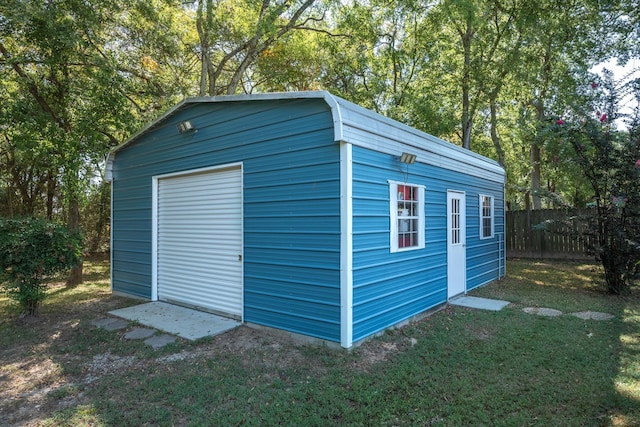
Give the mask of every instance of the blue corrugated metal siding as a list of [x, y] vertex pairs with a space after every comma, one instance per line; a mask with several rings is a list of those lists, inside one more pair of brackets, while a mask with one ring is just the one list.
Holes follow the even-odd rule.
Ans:
[[354, 342], [359, 340], [446, 301], [447, 297], [446, 196], [447, 188], [465, 191], [467, 203], [467, 285], [470, 289], [498, 278], [497, 239], [479, 240], [479, 219], [478, 194], [495, 196], [496, 224], [496, 234], [502, 231], [502, 189], [499, 183], [489, 183], [481, 179], [456, 172], [418, 163], [410, 166], [406, 182], [425, 186], [425, 235], [426, 245], [424, 249], [395, 253], [389, 252], [389, 188], [386, 180], [405, 181], [406, 166], [401, 164], [392, 156], [357, 147], [353, 147], [353, 252], [354, 286], [353, 294]]
[[[447, 300], [446, 190], [464, 191], [466, 196], [467, 240], [467, 290], [489, 282], [500, 276], [499, 241], [504, 232], [503, 173], [498, 164], [327, 94], [320, 97], [310, 93], [299, 98], [270, 96], [232, 100], [205, 99], [181, 104], [114, 153], [109, 171], [113, 179], [113, 204], [112, 281], [114, 290], [147, 298], [151, 296], [152, 176], [239, 162], [243, 163], [244, 320], [333, 341], [341, 341], [341, 276], [340, 145], [334, 141], [336, 135], [353, 146], [353, 225], [353, 341], [355, 342]], [[406, 168], [394, 157], [406, 149], [418, 154], [418, 162], [410, 167], [407, 182], [425, 186], [425, 249], [389, 253], [389, 190], [387, 180], [405, 181]], [[494, 196], [495, 238], [480, 239], [479, 194]], [[179, 135], [175, 124], [188, 118], [198, 131]]]
[[114, 291], [120, 292], [144, 298], [151, 298], [151, 243], [152, 239], [151, 226], [151, 194], [150, 185], [142, 182], [147, 181], [137, 178], [124, 181], [112, 181], [113, 206], [112, 213], [112, 240], [111, 244], [112, 262], [112, 285]]
[[[244, 207], [244, 320], [335, 341], [340, 341], [340, 234], [339, 145], [333, 141], [332, 115], [322, 99], [298, 100], [190, 104], [150, 129], [117, 153], [113, 168], [113, 288], [118, 291], [149, 298], [151, 290], [151, 204], [152, 176], [243, 161]], [[182, 135], [177, 132], [176, 123], [190, 119], [198, 132]]]
[[[466, 198], [467, 230], [467, 246], [466, 250], [467, 264], [467, 291], [500, 278], [499, 245], [500, 239], [504, 232], [504, 210], [503, 187], [497, 183], [474, 180], [469, 180], [469, 190]], [[494, 196], [494, 237], [482, 239], [480, 237], [480, 195]]]
[[285, 153], [271, 155], [264, 153], [259, 160], [245, 164], [245, 320], [334, 341], [340, 340], [340, 200], [339, 145], [332, 140], [332, 129], [326, 128], [319, 132], [309, 130], [305, 137], [306, 150], [295, 149]]

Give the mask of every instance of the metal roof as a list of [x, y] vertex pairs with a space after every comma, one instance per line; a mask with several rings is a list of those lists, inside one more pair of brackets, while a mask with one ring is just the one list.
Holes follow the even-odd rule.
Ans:
[[181, 110], [193, 104], [243, 102], [251, 102], [269, 100], [322, 99], [330, 108], [334, 126], [334, 140], [349, 143], [389, 154], [399, 156], [402, 151], [417, 155], [416, 161], [463, 172], [504, 183], [505, 175], [504, 169], [495, 161], [394, 120], [345, 100], [326, 91], [304, 91], [302, 92], [285, 92], [243, 95], [234, 95], [188, 98], [179, 103], [121, 144], [111, 150], [107, 159], [106, 176], [109, 182], [112, 178], [112, 166], [117, 153]]

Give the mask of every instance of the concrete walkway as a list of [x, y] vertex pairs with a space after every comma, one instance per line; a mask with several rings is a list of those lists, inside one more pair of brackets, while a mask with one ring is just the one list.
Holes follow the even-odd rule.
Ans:
[[204, 312], [163, 302], [152, 302], [111, 311], [109, 314], [142, 324], [190, 340], [194, 340], [209, 336], [214, 336], [223, 333], [240, 325], [239, 321], [209, 313]]
[[510, 303], [508, 301], [498, 300], [476, 297], [462, 295], [449, 300], [449, 304], [459, 306], [470, 308], [499, 311]]

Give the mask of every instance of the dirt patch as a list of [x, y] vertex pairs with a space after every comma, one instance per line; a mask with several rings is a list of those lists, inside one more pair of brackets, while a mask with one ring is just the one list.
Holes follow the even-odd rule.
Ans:
[[[36, 324], [41, 335], [41, 343], [34, 346], [23, 345], [0, 351], [0, 387], [2, 391], [0, 402], [0, 425], [15, 426], [39, 426], [48, 415], [69, 407], [82, 405], [86, 395], [103, 377], [147, 368], [151, 364], [169, 365], [175, 363], [190, 363], [194, 360], [214, 360], [227, 354], [239, 355], [249, 364], [259, 361], [284, 369], [295, 366], [302, 358], [299, 349], [282, 338], [253, 330], [247, 327], [240, 327], [226, 334], [199, 342], [176, 353], [161, 355], [151, 360], [143, 353], [137, 354], [133, 348], [131, 354], [117, 354], [109, 350], [95, 355], [84, 354], [71, 347], [66, 351], [67, 345], [72, 345], [81, 333], [89, 335], [96, 329], [88, 320], [74, 330], [61, 333], [55, 331], [64, 331], [68, 325], [67, 320], [50, 316], [30, 320], [14, 319], [20, 326]], [[130, 341], [120, 337], [122, 331], [109, 332], [115, 343]]]
[[119, 356], [113, 355], [109, 352], [94, 356], [92, 360], [86, 365], [86, 369], [87, 373], [83, 382], [88, 384], [106, 375], [121, 371], [126, 368], [134, 366], [137, 362], [136, 358], [133, 356]]
[[133, 324], [120, 330], [108, 331], [95, 325], [96, 318], [112, 310], [133, 305], [136, 301], [111, 295], [107, 280], [101, 285], [96, 283], [68, 289], [63, 283], [52, 283], [49, 290], [51, 297], [43, 306], [39, 317], [19, 317], [15, 311], [4, 305], [0, 325], [6, 342], [11, 344], [0, 348], [0, 426], [40, 426], [55, 413], [66, 409], [89, 404], [94, 391], [104, 384], [100, 382], [110, 376], [135, 374], [148, 369], [179, 369], [209, 364], [227, 359], [263, 377], [283, 378], [289, 370], [304, 371], [312, 378], [324, 375], [337, 363], [352, 363], [355, 369], [368, 370], [416, 344], [416, 340], [392, 333], [365, 343], [351, 352], [319, 345], [299, 343], [289, 335], [254, 329], [244, 325], [217, 336], [190, 342], [181, 339], [173, 346], [153, 351], [139, 341], [125, 339], [124, 335], [137, 325]]
[[3, 398], [11, 399], [18, 397], [31, 401], [40, 397], [43, 391], [49, 389], [55, 385], [60, 374], [61, 369], [60, 365], [49, 359], [32, 358], [21, 363], [8, 364], [4, 366], [2, 370]]
[[0, 387], [3, 391], [0, 406], [0, 425], [12, 425], [14, 421], [22, 419], [40, 411], [45, 403], [47, 395], [65, 384], [65, 380], [62, 376], [62, 369], [60, 364], [48, 358], [34, 356], [17, 363], [5, 364], [0, 370]]
[[163, 364], [167, 364], [171, 363], [180, 362], [192, 359], [198, 356], [193, 352], [185, 352], [183, 351], [179, 353], [175, 353], [170, 355], [157, 358], [156, 362]]
[[[56, 304], [46, 300], [41, 309], [39, 316], [20, 316], [10, 302], [6, 304], [0, 323], [4, 338], [15, 344], [0, 349], [0, 426], [24, 426], [39, 425], [44, 417], [54, 412], [76, 404], [78, 397], [82, 395], [80, 390], [85, 378], [83, 366], [87, 361], [87, 356], [83, 354], [83, 346], [91, 346], [90, 341], [82, 343], [85, 336], [90, 335], [91, 326], [88, 325], [88, 319], [115, 306], [121, 306], [127, 303], [126, 299], [106, 295], [108, 289], [96, 288], [94, 297], [84, 300], [76, 294], [76, 289], [64, 287], [65, 284], [55, 283], [50, 286], [49, 293], [60, 299]], [[103, 373], [95, 371], [90, 374], [98, 378]], [[81, 342], [81, 348], [76, 346]]]
[[352, 364], [354, 370], [361, 372], [369, 372], [378, 364], [386, 362], [401, 353], [416, 345], [418, 342], [415, 338], [405, 337], [398, 339], [374, 339], [363, 343], [352, 352], [355, 358]]
[[489, 329], [490, 328], [476, 326], [476, 325], [471, 324], [464, 327], [468, 335], [476, 339], [484, 341], [492, 339], [496, 333], [494, 331]]
[[385, 361], [400, 351], [397, 344], [393, 342], [385, 342], [377, 343], [365, 343], [355, 351], [360, 357], [359, 364], [364, 368], [368, 368], [374, 365]]

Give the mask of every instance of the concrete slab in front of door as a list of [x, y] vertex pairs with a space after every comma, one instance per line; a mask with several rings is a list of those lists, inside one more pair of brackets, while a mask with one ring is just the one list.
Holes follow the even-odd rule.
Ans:
[[193, 340], [209, 336], [214, 336], [223, 333], [240, 325], [239, 321], [217, 315], [158, 301], [111, 311], [109, 314], [116, 316], [176, 335], [186, 339]]
[[463, 296], [454, 297], [453, 299], [449, 300], [449, 304], [471, 308], [482, 309], [496, 311], [500, 310], [509, 304], [509, 301], [497, 300], [477, 297], [467, 296], [463, 295]]

